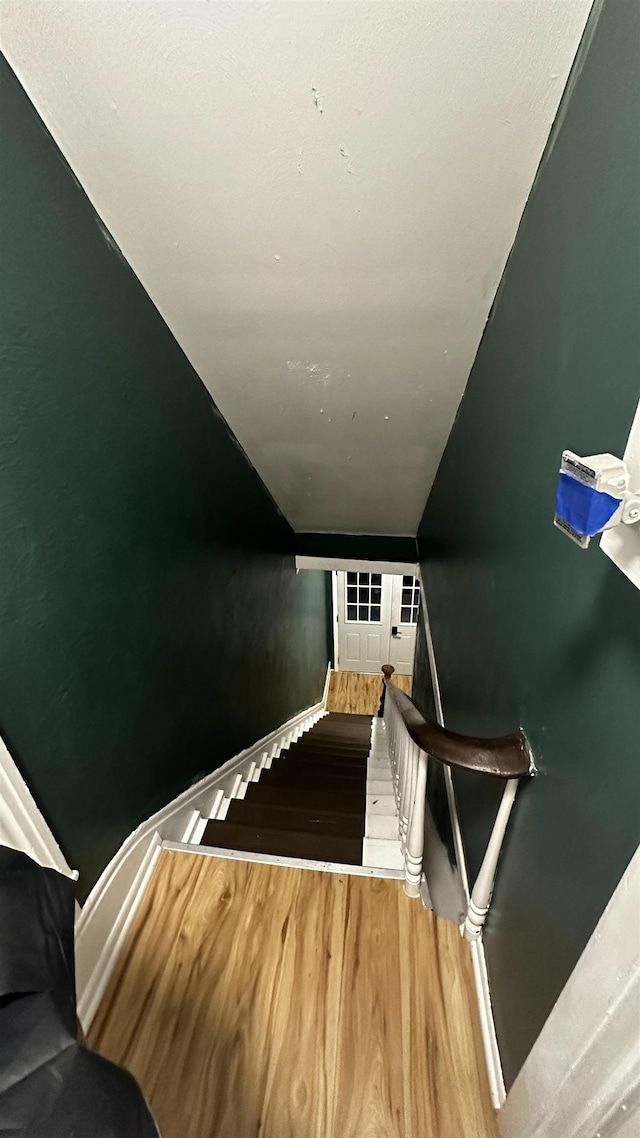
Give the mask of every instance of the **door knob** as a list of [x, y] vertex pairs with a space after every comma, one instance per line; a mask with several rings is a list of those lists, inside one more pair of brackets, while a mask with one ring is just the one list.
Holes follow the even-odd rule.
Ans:
[[400, 635], [398, 630], [398, 626], [392, 626], [391, 632], [392, 636], [397, 637], [401, 636]]

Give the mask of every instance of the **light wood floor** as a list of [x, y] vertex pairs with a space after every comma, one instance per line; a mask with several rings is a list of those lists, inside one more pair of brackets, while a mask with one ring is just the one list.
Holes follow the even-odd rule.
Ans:
[[[328, 697], [327, 710], [331, 712], [341, 712], [372, 715], [377, 714], [379, 708], [383, 679], [381, 674], [364, 674], [353, 672], [332, 672]], [[393, 681], [410, 696], [412, 689], [412, 676], [393, 675]]]
[[454, 925], [438, 919], [402, 894], [400, 882], [261, 865], [164, 851], [89, 1035], [91, 1045], [135, 1074], [149, 1100], [163, 1138], [497, 1138], [474, 1013], [473, 981], [468, 946]]

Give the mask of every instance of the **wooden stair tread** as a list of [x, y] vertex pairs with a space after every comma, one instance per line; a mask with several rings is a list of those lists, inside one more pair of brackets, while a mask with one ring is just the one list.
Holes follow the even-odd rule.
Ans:
[[319, 834], [306, 831], [278, 830], [273, 828], [248, 826], [215, 820], [207, 822], [201, 845], [272, 855], [361, 865], [363, 837]]
[[370, 736], [371, 732], [371, 721], [367, 719], [366, 723], [358, 724], [350, 726], [343, 721], [337, 722], [323, 720], [312, 729], [315, 734], [322, 735], [341, 735], [345, 738], [365, 738]]
[[342, 784], [337, 793], [335, 789], [304, 785], [290, 786], [269, 785], [262, 779], [257, 783], [250, 783], [244, 801], [258, 804], [308, 807], [312, 806], [319, 810], [332, 810], [338, 806], [347, 813], [358, 813], [364, 809], [365, 796], [364, 788], [356, 790], [346, 789]]
[[364, 796], [366, 782], [364, 774], [358, 775], [351, 773], [333, 771], [329, 772], [318, 771], [312, 766], [308, 769], [297, 768], [279, 770], [274, 767], [262, 774], [261, 779], [268, 785], [316, 786], [325, 788], [330, 787], [356, 790], [361, 787]]
[[356, 725], [358, 723], [365, 725], [371, 725], [372, 715], [343, 712], [330, 712], [318, 721], [319, 725], [330, 723], [344, 722], [346, 726]]
[[364, 810], [350, 813], [336, 810], [320, 810], [311, 805], [303, 806], [281, 804], [275, 805], [250, 802], [246, 799], [233, 801], [224, 821], [228, 823], [282, 830], [289, 830], [312, 833], [340, 834], [355, 837], [362, 837], [364, 822]]
[[301, 755], [312, 754], [319, 757], [334, 758], [352, 761], [361, 764], [366, 763], [368, 755], [368, 749], [352, 750], [336, 747], [326, 747], [318, 746], [314, 741], [310, 741], [302, 746], [298, 745], [281, 751], [281, 758], [287, 757], [291, 755]]
[[276, 761], [278, 766], [294, 766], [315, 763], [328, 769], [335, 767], [346, 769], [351, 769], [358, 773], [366, 770], [367, 765], [366, 760], [362, 761], [338, 755], [328, 755], [308, 750], [299, 753], [283, 754]]
[[323, 737], [322, 735], [315, 735], [310, 731], [304, 735], [294, 743], [289, 743], [289, 748], [300, 747], [307, 747], [311, 744], [315, 747], [323, 749], [338, 751], [369, 751], [369, 743], [363, 743], [355, 740], [351, 743], [338, 739], [331, 735]]
[[359, 732], [346, 734], [341, 731], [306, 731], [300, 738], [299, 742], [310, 737], [321, 740], [328, 743], [344, 743], [346, 747], [367, 747], [371, 739], [370, 732]]
[[362, 740], [370, 737], [371, 733], [371, 722], [367, 721], [365, 724], [358, 724], [352, 727], [348, 725], [343, 721], [335, 723], [330, 721], [322, 720], [311, 729], [310, 733], [320, 736], [325, 736], [342, 737], [346, 739], [355, 739]]

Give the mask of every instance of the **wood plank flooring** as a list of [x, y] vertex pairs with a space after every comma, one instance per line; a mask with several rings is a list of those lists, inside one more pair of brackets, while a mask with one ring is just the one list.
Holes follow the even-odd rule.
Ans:
[[[354, 714], [377, 715], [379, 707], [383, 680], [382, 675], [351, 672], [334, 672], [331, 675], [327, 706], [328, 712], [342, 712]], [[412, 691], [412, 677], [395, 675], [392, 680], [410, 696]]]
[[163, 1138], [497, 1138], [498, 1133], [489, 1097], [477, 1023], [469, 949], [455, 926], [439, 919], [402, 893], [400, 882], [315, 872], [164, 851], [130, 931], [119, 962], [89, 1034], [90, 1045], [127, 1068], [138, 1078], [157, 1120]]

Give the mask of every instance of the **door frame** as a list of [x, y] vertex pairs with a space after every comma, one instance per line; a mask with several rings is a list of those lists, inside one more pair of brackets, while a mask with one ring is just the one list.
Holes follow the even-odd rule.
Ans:
[[331, 572], [332, 596], [332, 622], [333, 644], [333, 669], [339, 672], [339, 630], [338, 607], [338, 590], [337, 569]]
[[330, 571], [332, 575], [332, 617], [334, 661], [333, 669], [339, 672], [337, 583], [335, 572], [341, 571], [372, 572], [395, 575], [406, 575], [410, 574], [419, 579], [419, 564], [415, 562], [376, 561], [296, 555], [295, 561], [296, 569], [309, 569]]

